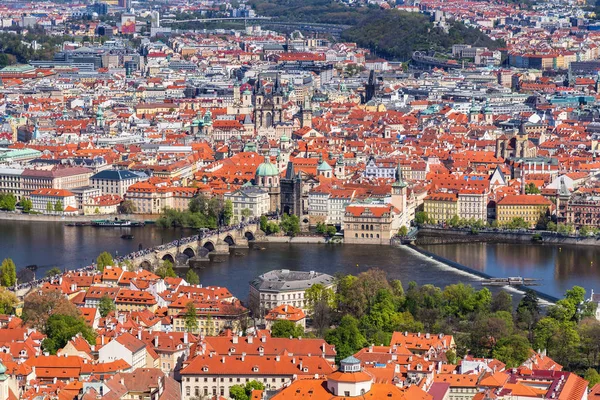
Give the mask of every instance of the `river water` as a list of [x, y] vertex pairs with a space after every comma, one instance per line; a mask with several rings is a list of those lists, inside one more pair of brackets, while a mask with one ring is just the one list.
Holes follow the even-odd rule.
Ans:
[[[226, 286], [233, 294], [242, 299], [246, 299], [248, 292], [248, 283], [255, 277], [272, 269], [283, 268], [308, 271], [313, 270], [334, 274], [338, 272], [355, 274], [376, 267], [383, 269], [390, 278], [400, 279], [404, 285], [413, 280], [420, 284], [430, 283], [441, 287], [461, 281], [480, 288], [480, 280], [434, 261], [409, 249], [386, 246], [303, 244], [282, 244], [266, 243], [254, 248], [242, 251], [242, 255], [232, 255], [219, 262], [204, 263], [202, 268], [195, 269], [203, 285]], [[60, 223], [0, 220], [0, 258], [13, 258], [19, 270], [30, 264], [38, 265], [37, 277], [41, 276], [52, 267], [72, 269], [88, 265], [103, 251], [121, 255], [137, 250], [140, 246], [151, 247], [193, 234], [189, 229], [161, 229], [153, 226], [124, 228], [67, 227]], [[543, 279], [538, 289], [547, 294], [558, 297], [575, 284], [591, 289], [600, 290], [600, 248], [512, 244], [477, 244], [468, 244], [424, 246], [426, 250], [497, 277], [519, 276]], [[134, 234], [134, 240], [120, 239], [123, 234]]]

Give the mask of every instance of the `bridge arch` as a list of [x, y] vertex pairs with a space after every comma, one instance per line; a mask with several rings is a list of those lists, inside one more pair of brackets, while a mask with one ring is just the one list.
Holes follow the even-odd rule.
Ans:
[[175, 265], [175, 259], [170, 253], [166, 253], [162, 258], [163, 261], [168, 261]]
[[230, 246], [236, 245], [235, 244], [235, 242], [232, 236], [228, 234], [223, 240], [226, 243]]
[[183, 252], [183, 254], [187, 256], [188, 258], [192, 258], [196, 255], [194, 250], [190, 247], [187, 247]]
[[253, 232], [251, 231], [247, 231], [244, 233], [244, 237], [249, 241], [251, 241], [255, 240], [255, 236]]
[[210, 252], [215, 251], [215, 246], [213, 242], [212, 241], [208, 241], [204, 243], [203, 247], [209, 251]]
[[152, 263], [148, 260], [142, 260], [139, 266], [141, 268], [145, 270], [151, 271], [153, 270]]

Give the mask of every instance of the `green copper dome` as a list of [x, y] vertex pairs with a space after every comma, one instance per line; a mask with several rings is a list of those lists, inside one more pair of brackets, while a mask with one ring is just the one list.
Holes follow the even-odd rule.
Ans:
[[327, 171], [331, 171], [332, 169], [332, 168], [327, 162], [323, 161], [321, 161], [321, 162], [317, 168], [317, 171], [323, 172]]
[[256, 175], [259, 176], [275, 176], [279, 175], [279, 171], [275, 165], [271, 164], [268, 156], [266, 156], [264, 162], [259, 165], [256, 171]]

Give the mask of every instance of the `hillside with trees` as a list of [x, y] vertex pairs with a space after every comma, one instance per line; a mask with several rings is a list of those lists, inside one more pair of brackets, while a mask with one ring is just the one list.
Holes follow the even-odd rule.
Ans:
[[449, 22], [448, 32], [435, 26], [426, 15], [395, 10], [383, 10], [377, 7], [350, 7], [333, 0], [309, 0], [301, 2], [289, 0], [251, 0], [250, 3], [259, 15], [274, 17], [277, 21], [325, 23], [343, 25], [350, 27], [342, 32], [341, 39], [354, 42], [373, 51], [377, 55], [392, 59], [406, 60], [410, 58], [413, 51], [447, 51], [455, 44], [468, 44], [495, 49], [504, 46], [503, 42], [493, 40], [477, 29], [467, 27], [460, 21]]

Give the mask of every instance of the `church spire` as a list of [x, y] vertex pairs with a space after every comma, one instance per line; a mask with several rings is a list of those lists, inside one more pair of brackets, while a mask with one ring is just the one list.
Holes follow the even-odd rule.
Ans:
[[403, 188], [407, 186], [403, 179], [403, 175], [400, 163], [399, 161], [398, 163], [395, 176], [395, 181], [392, 185], [392, 187], [398, 187]]

